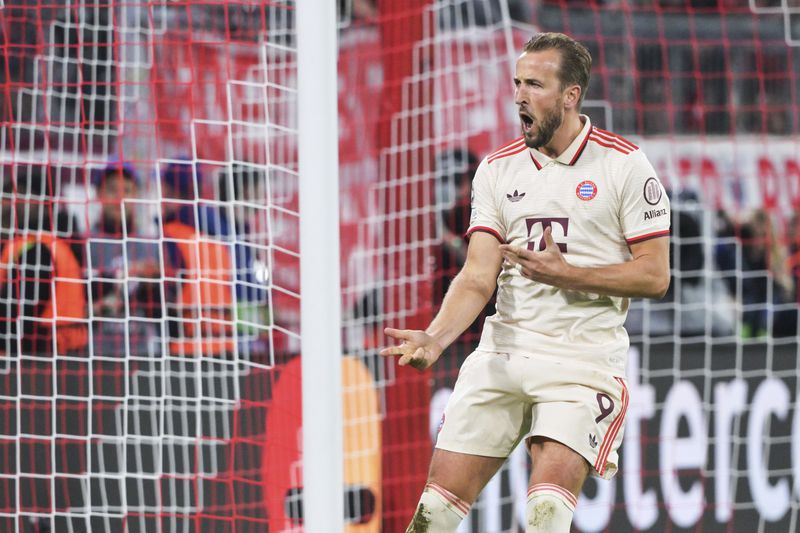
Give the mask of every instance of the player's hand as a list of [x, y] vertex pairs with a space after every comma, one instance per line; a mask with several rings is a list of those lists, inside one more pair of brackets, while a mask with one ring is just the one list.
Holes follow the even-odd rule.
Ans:
[[559, 287], [564, 286], [569, 265], [564, 258], [557, 243], [553, 240], [551, 227], [546, 227], [543, 236], [545, 244], [545, 249], [541, 251], [532, 251], [522, 247], [510, 245], [500, 245], [503, 256], [512, 266], [518, 267], [523, 277], [539, 282]]
[[401, 366], [409, 365], [418, 370], [423, 370], [429, 367], [437, 361], [443, 350], [443, 349], [435, 340], [432, 336], [420, 330], [402, 330], [391, 328], [385, 328], [384, 333], [388, 336], [403, 342], [399, 345], [386, 348], [380, 351], [380, 355], [385, 356], [400, 356], [397, 363]]

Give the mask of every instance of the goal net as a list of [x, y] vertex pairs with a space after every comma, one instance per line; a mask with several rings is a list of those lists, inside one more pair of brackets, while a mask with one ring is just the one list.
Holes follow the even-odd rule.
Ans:
[[[2, 259], [0, 281], [0, 531], [265, 531], [268, 527], [267, 501], [276, 475], [267, 473], [268, 458], [296, 444], [290, 426], [270, 429], [277, 377], [299, 345], [295, 51], [291, 4], [257, 2], [54, 2], [45, 7], [36, 2], [13, 1], [0, 4], [3, 55], [2, 94]], [[298, 402], [278, 407], [299, 422]]]
[[[618, 477], [609, 482], [588, 481], [573, 522], [581, 532], [692, 528], [699, 531], [792, 531], [798, 528], [797, 488], [800, 484], [800, 415], [796, 407], [800, 257], [800, 66], [798, 13], [789, 3], [761, 1], [586, 2], [505, 0], [340, 0], [339, 4], [339, 140], [339, 154], [341, 255], [343, 328], [344, 513], [348, 531], [404, 531], [425, 480], [437, 426], [461, 364], [477, 343], [481, 321], [470, 327], [429, 372], [418, 373], [377, 357], [385, 327], [425, 327], [464, 258], [470, 175], [481, 158], [519, 135], [511, 81], [515, 56], [535, 31], [564, 31], [588, 45], [595, 61], [584, 109], [596, 125], [628, 137], [646, 152], [672, 197], [672, 285], [663, 301], [633, 301], [627, 325], [632, 343], [627, 372], [631, 397]], [[300, 309], [296, 79], [297, 75], [295, 1], [96, 1], [0, 0], [0, 183], [0, 531], [300, 531], [303, 527], [300, 338]], [[523, 528], [529, 462], [520, 448], [484, 490], [460, 532], [516, 532]]]

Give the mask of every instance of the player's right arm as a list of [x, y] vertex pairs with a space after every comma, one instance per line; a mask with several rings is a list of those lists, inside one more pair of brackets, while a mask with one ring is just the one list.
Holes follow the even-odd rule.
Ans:
[[461, 333], [469, 327], [489, 301], [495, 289], [498, 276], [503, 259], [497, 238], [492, 234], [481, 231], [474, 231], [470, 238], [465, 264], [453, 280], [444, 299], [441, 307], [435, 318], [425, 330], [401, 330], [390, 328], [384, 330], [385, 334], [402, 342], [398, 345], [388, 347], [379, 353], [385, 356], [399, 356], [398, 362], [400, 366], [410, 365], [419, 370], [424, 370], [436, 362], [446, 347], [450, 345]]

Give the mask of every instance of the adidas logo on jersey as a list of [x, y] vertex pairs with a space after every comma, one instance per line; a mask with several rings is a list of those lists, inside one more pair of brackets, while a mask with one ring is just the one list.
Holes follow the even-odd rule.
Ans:
[[588, 436], [589, 438], [589, 443], [592, 449], [597, 448], [598, 442], [596, 438], [593, 434], [590, 433]]
[[516, 189], [512, 194], [507, 194], [507, 199], [511, 201], [512, 202], [517, 202], [521, 200], [525, 195], [526, 193], [524, 192], [520, 194]]

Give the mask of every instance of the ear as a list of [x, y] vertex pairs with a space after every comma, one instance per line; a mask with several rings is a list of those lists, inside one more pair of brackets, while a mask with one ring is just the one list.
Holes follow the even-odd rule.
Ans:
[[572, 108], [577, 108], [582, 93], [580, 85], [572, 85], [564, 90], [564, 95], [563, 100], [565, 108], [569, 109]]

